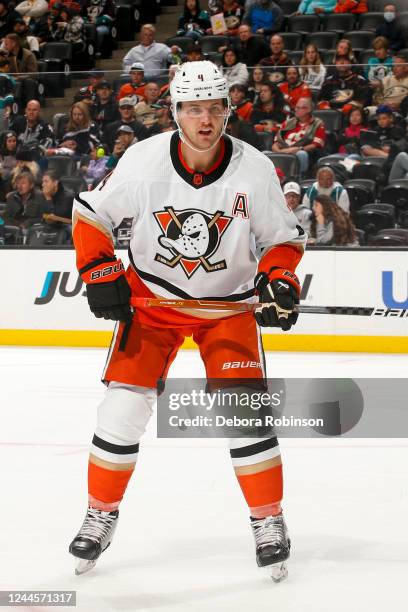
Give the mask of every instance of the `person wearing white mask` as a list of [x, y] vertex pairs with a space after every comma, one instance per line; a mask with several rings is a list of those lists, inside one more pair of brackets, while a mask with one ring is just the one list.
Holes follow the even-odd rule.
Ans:
[[396, 6], [392, 4], [387, 4], [384, 8], [384, 21], [378, 25], [375, 33], [376, 37], [381, 36], [385, 37], [389, 42], [389, 46], [391, 53], [396, 52], [405, 47], [405, 35], [403, 29], [398, 23], [398, 18]]

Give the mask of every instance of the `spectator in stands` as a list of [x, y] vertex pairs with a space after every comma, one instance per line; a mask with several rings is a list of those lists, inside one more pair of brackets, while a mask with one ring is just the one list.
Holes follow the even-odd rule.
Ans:
[[391, 170], [389, 176], [389, 180], [390, 182], [403, 179], [408, 179], [408, 154], [405, 152], [400, 152], [395, 158], [392, 164]]
[[136, 62], [130, 66], [129, 75], [132, 82], [123, 84], [120, 89], [118, 95], [118, 101], [125, 97], [127, 98], [132, 97], [134, 101], [134, 106], [139, 100], [144, 98], [144, 92], [146, 84], [144, 77], [144, 66], [141, 62]]
[[177, 36], [187, 36], [191, 38], [195, 41], [202, 37], [211, 28], [211, 24], [208, 12], [201, 9], [199, 0], [185, 0], [183, 12], [179, 18], [178, 25]]
[[337, 3], [333, 13], [346, 13], [359, 14], [366, 13], [368, 10], [367, 0], [337, 0]]
[[318, 92], [320, 89], [326, 77], [327, 70], [323, 64], [317, 47], [314, 43], [309, 43], [305, 48], [300, 64], [301, 67], [300, 72], [302, 81], [308, 86], [312, 92]]
[[81, 163], [80, 171], [88, 185], [94, 186], [104, 178], [108, 171], [106, 165], [109, 158], [106, 154], [104, 147], [92, 146], [90, 151], [89, 158]]
[[228, 134], [251, 145], [252, 146], [261, 151], [263, 150], [263, 144], [253, 126], [251, 122], [240, 120], [240, 119], [236, 112], [233, 111], [230, 115], [228, 121], [226, 131]]
[[262, 84], [267, 83], [269, 80], [267, 76], [266, 70], [260, 65], [255, 66], [250, 74], [247, 91], [248, 99], [254, 104], [258, 104], [259, 100], [259, 95]]
[[384, 6], [384, 21], [377, 26], [375, 33], [377, 37], [380, 36], [384, 37], [388, 40], [390, 48], [392, 52], [397, 52], [405, 47], [405, 37], [403, 29], [398, 23], [398, 15], [396, 7], [394, 4], [388, 4]]
[[138, 141], [148, 138], [150, 134], [149, 131], [140, 121], [136, 120], [135, 107], [132, 97], [124, 97], [119, 102], [119, 110], [120, 118], [116, 121], [112, 123], [108, 123], [105, 127], [102, 138], [102, 141], [107, 144], [109, 152], [113, 151], [115, 140], [117, 136], [117, 131], [120, 126], [126, 125], [130, 126], [134, 134]]
[[234, 42], [234, 46], [239, 54], [241, 61], [249, 67], [259, 64], [260, 60], [261, 60], [269, 55], [270, 51], [267, 44], [259, 37], [254, 36], [249, 25], [245, 24], [240, 24], [238, 31], [238, 40]]
[[235, 112], [240, 119], [245, 121], [249, 120], [253, 110], [253, 104], [248, 99], [246, 95], [246, 90], [245, 86], [239, 84], [235, 84], [231, 86], [230, 91], [231, 104]]
[[11, 175], [10, 179], [12, 189], [16, 189], [16, 178], [23, 172], [29, 172], [33, 178], [36, 185], [39, 184], [41, 175], [41, 170], [39, 165], [36, 160], [38, 159], [36, 151], [28, 147], [18, 146], [16, 153], [16, 165]]
[[0, 0], [0, 39], [2, 39], [8, 34], [13, 32], [13, 24], [16, 18], [20, 16], [18, 12], [14, 9], [14, 3], [10, 3], [9, 7], [9, 0]]
[[34, 178], [30, 172], [20, 172], [15, 180], [15, 190], [8, 194], [6, 200], [6, 205], [3, 217], [6, 224], [17, 226], [23, 229], [29, 228], [32, 224], [41, 222], [42, 218], [42, 196], [40, 191], [35, 188]]
[[282, 9], [272, 0], [257, 0], [250, 4], [245, 13], [243, 18], [243, 22], [249, 25], [253, 33], [258, 34], [269, 35], [280, 30], [284, 17]]
[[238, 29], [242, 21], [244, 13], [244, 9], [242, 5], [235, 0], [224, 0], [223, 5], [223, 13], [227, 29], [226, 34], [230, 36], [236, 36], [238, 33]]
[[31, 51], [35, 54], [39, 54], [39, 41], [35, 36], [31, 36], [28, 24], [24, 20], [20, 15], [13, 23], [13, 33], [17, 34], [21, 48], [25, 48]]
[[284, 99], [282, 94], [278, 87], [274, 83], [268, 82], [261, 86], [259, 97], [259, 104], [254, 105], [250, 118], [250, 122], [254, 125], [257, 131], [276, 132], [286, 119], [286, 113], [284, 107]]
[[293, 63], [284, 51], [284, 43], [283, 38], [277, 34], [271, 37], [270, 42], [270, 55], [264, 58], [260, 61], [260, 65], [263, 66], [268, 67], [268, 71], [269, 79], [275, 83], [278, 83], [282, 81], [286, 78], [286, 70], [288, 66], [292, 66]]
[[147, 82], [145, 89], [145, 97], [144, 101], [142, 101], [135, 105], [135, 115], [138, 120], [142, 122], [144, 126], [150, 128], [156, 121], [156, 112], [154, 106], [157, 102], [160, 95], [160, 88], [157, 83], [153, 82]]
[[300, 98], [312, 98], [312, 93], [308, 86], [302, 82], [299, 69], [294, 66], [288, 68], [286, 71], [286, 79], [278, 85], [284, 97], [285, 101], [289, 106], [293, 112], [297, 103]]
[[128, 73], [132, 64], [139, 62], [143, 64], [146, 78], [150, 79], [158, 75], [162, 75], [167, 68], [169, 64], [179, 63], [178, 59], [179, 48], [175, 45], [170, 48], [165, 44], [154, 41], [155, 29], [152, 24], [144, 24], [140, 31], [140, 44], [130, 49], [123, 59], [123, 69]]
[[150, 130], [150, 135], [161, 133], [168, 131], [172, 131], [178, 128], [174, 121], [170, 110], [170, 106], [163, 100], [158, 100], [156, 104], [152, 105], [155, 109], [156, 122]]
[[25, 107], [25, 112], [24, 116], [20, 115], [16, 115], [13, 120], [10, 127], [17, 134], [17, 138], [20, 145], [29, 146], [35, 144], [45, 150], [52, 146], [54, 141], [54, 136], [52, 127], [41, 117], [41, 110], [40, 103], [36, 100], [30, 100]]
[[335, 175], [332, 169], [327, 166], [320, 167], [316, 174], [316, 180], [306, 191], [302, 203], [310, 211], [318, 195], [326, 195], [342, 209], [348, 214], [350, 210], [350, 203], [347, 191], [340, 183], [335, 180]]
[[331, 13], [334, 11], [336, 4], [336, 0], [302, 0], [295, 14], [314, 14]]
[[68, 140], [74, 140], [76, 144], [76, 153], [79, 155], [87, 155], [95, 144], [99, 144], [98, 135], [98, 127], [92, 122], [88, 103], [81, 102], [76, 102], [71, 106], [68, 123], [65, 128], [64, 134], [61, 140], [62, 144]]
[[346, 38], [342, 38], [337, 42], [335, 50], [335, 59], [340, 57], [348, 59], [351, 64], [356, 63], [356, 58], [350, 41]]
[[86, 38], [83, 18], [79, 15], [74, 13], [67, 7], [62, 5], [51, 27], [51, 34], [53, 39], [57, 42], [66, 42], [71, 44], [72, 49], [73, 61], [78, 60], [84, 53], [86, 47], [85, 38]]
[[301, 190], [300, 186], [297, 182], [291, 181], [283, 185], [283, 192], [288, 208], [293, 211], [298, 220], [299, 223], [304, 230], [309, 234], [312, 211], [301, 202]]
[[366, 114], [363, 108], [355, 107], [350, 112], [348, 116], [348, 125], [340, 135], [338, 135], [339, 153], [344, 155], [347, 157], [352, 156], [350, 157], [360, 158], [360, 139], [362, 130], [367, 129], [366, 120]]
[[74, 102], [88, 100], [94, 104], [96, 100], [96, 91], [97, 87], [101, 81], [105, 80], [105, 73], [100, 70], [92, 70], [87, 74], [88, 84], [80, 89], [74, 96]]
[[404, 101], [408, 95], [408, 65], [407, 60], [403, 54], [395, 54], [394, 59], [392, 74], [385, 77], [380, 84], [374, 99], [377, 104], [381, 105], [385, 104], [390, 107], [395, 111], [399, 110]]
[[107, 162], [106, 166], [107, 170], [111, 170], [116, 167], [118, 162], [128, 148], [137, 141], [134, 135], [132, 128], [128, 125], [124, 125], [119, 127], [116, 134], [117, 137], [115, 143], [112, 153]]
[[9, 130], [3, 134], [0, 152], [0, 200], [4, 201], [7, 193], [10, 188], [11, 175], [17, 164], [16, 156], [17, 142], [17, 137], [14, 131]]
[[42, 216], [45, 223], [54, 229], [60, 229], [65, 231], [65, 237], [66, 241], [70, 240], [72, 233], [72, 221], [73, 193], [65, 189], [62, 182], [55, 171], [51, 170], [46, 170], [43, 175], [42, 180], [42, 192], [43, 198], [42, 203]]
[[174, 64], [169, 67], [168, 82], [164, 85], [161, 87], [159, 100], [163, 100], [169, 105], [171, 105], [170, 86], [173, 79], [177, 70], [178, 70], [178, 65]]
[[235, 84], [240, 84], [246, 86], [249, 78], [248, 70], [246, 64], [242, 63], [240, 60], [236, 50], [232, 47], [227, 47], [223, 53], [222, 64], [222, 72], [226, 79], [229, 87]]
[[34, 19], [41, 17], [46, 14], [49, 10], [48, 3], [44, 0], [23, 0], [22, 2], [18, 3], [15, 9], [20, 15]]
[[408, 145], [407, 141], [405, 137], [406, 131], [403, 127], [395, 125], [395, 119], [391, 107], [385, 105], [381, 105], [377, 108], [376, 115], [377, 125], [372, 129], [377, 135], [377, 144], [362, 144], [361, 151], [364, 157], [371, 157], [371, 156], [388, 158], [392, 149], [395, 151], [396, 146], [400, 150], [405, 149]]
[[372, 46], [374, 50], [374, 56], [368, 58], [367, 65], [365, 69], [365, 76], [373, 86], [379, 86], [384, 77], [385, 77], [392, 73], [393, 61], [393, 57], [388, 53], [389, 47], [388, 40], [384, 37], [377, 37], [373, 42]]
[[272, 146], [272, 151], [297, 155], [299, 162], [301, 175], [305, 174], [308, 169], [318, 158], [326, 142], [326, 131], [322, 120], [312, 115], [313, 104], [310, 98], [300, 98], [295, 108], [295, 117], [288, 119], [282, 126], [278, 132], [275, 141]]
[[22, 89], [22, 102], [24, 103], [32, 99], [37, 99], [38, 95], [38, 84], [36, 80], [29, 75], [35, 75], [38, 71], [37, 61], [35, 55], [27, 49], [21, 48], [18, 36], [14, 33], [10, 33], [4, 37], [3, 44], [8, 53], [8, 58], [10, 62], [10, 71], [14, 74], [14, 78], [20, 81]]
[[197, 61], [201, 61], [205, 59], [205, 58], [200, 45], [199, 43], [195, 43], [194, 47], [192, 47], [186, 52], [184, 61], [188, 62]]
[[114, 0], [84, 0], [81, 4], [82, 9], [81, 14], [88, 22], [96, 25], [97, 36], [96, 47], [96, 56], [109, 57], [111, 49], [111, 31], [115, 21], [116, 7]]
[[353, 105], [363, 107], [368, 106], [371, 101], [372, 93], [367, 80], [361, 75], [355, 72], [349, 60], [345, 57], [337, 57], [335, 61], [336, 70], [334, 74], [326, 78], [317, 99], [325, 103], [318, 106], [321, 108], [332, 108], [349, 112]]
[[328, 195], [317, 195], [313, 204], [313, 215], [311, 220], [310, 233], [310, 243], [318, 245], [354, 246], [358, 244], [355, 228], [348, 214], [343, 211]]
[[96, 92], [96, 101], [92, 109], [92, 116], [101, 133], [104, 131], [106, 125], [120, 119], [117, 100], [115, 98], [111, 84], [107, 81], [102, 81], [97, 85]]

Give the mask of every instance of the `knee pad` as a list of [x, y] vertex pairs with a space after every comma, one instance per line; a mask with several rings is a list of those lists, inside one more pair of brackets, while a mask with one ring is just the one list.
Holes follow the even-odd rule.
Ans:
[[137, 461], [140, 439], [144, 432], [153, 410], [153, 406], [156, 399], [156, 390], [148, 388], [111, 382], [106, 392], [104, 399], [98, 408], [97, 424], [91, 450], [92, 454], [103, 460], [116, 463], [129, 463]]

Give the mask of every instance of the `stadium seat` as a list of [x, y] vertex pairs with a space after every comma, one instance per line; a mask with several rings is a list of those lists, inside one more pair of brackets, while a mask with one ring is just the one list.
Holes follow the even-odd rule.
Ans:
[[23, 244], [23, 234], [21, 229], [17, 226], [8, 225], [4, 225], [4, 237], [6, 245], [18, 245]]
[[288, 31], [293, 32], [297, 32], [303, 34], [307, 34], [311, 32], [317, 32], [320, 27], [320, 18], [316, 15], [293, 15], [288, 18]]
[[298, 8], [299, 4], [299, 0], [280, 0], [279, 5], [282, 10], [284, 14], [284, 15], [289, 16], [296, 12]]
[[317, 181], [314, 179], [305, 179], [301, 181], [300, 180], [301, 194], [302, 199], [308, 188], [310, 187]]
[[218, 52], [219, 48], [229, 45], [229, 37], [222, 35], [212, 35], [210, 36], [204, 36], [200, 39], [199, 43], [203, 53], [210, 52]]
[[166, 45], [170, 47], [173, 45], [177, 45], [185, 53], [186, 53], [193, 49], [195, 45], [193, 40], [191, 37], [183, 36], [174, 36], [176, 37], [171, 37], [166, 40]]
[[331, 133], [335, 133], [343, 128], [343, 115], [340, 111], [329, 109], [325, 110], [317, 110], [313, 111], [313, 116], [321, 119], [324, 123], [327, 132]]
[[341, 162], [344, 158], [341, 154], [334, 154], [330, 155], [324, 156], [318, 159], [318, 167], [330, 165], [332, 163], [337, 163]]
[[62, 137], [63, 136], [65, 127], [69, 119], [69, 116], [65, 113], [55, 113], [53, 117], [53, 128], [54, 134], [57, 140], [59, 141]]
[[369, 245], [372, 246], [384, 247], [389, 246], [408, 246], [408, 229], [398, 228], [388, 228], [381, 230], [375, 235], [370, 237], [368, 241]]
[[59, 155], [47, 157], [48, 163], [47, 169], [53, 170], [57, 173], [59, 177], [66, 176], [73, 176], [76, 171], [76, 163], [73, 158], [69, 156]]
[[62, 228], [53, 228], [42, 223], [32, 224], [27, 233], [26, 244], [30, 246], [38, 246], [61, 245], [65, 243], [66, 237], [66, 231]]
[[356, 18], [354, 14], [348, 13], [332, 13], [330, 14], [323, 14], [321, 18], [322, 20], [322, 27], [323, 31], [333, 31], [339, 33], [339, 34], [348, 31], [352, 31], [355, 26]]
[[364, 230], [363, 230], [356, 228], [355, 229], [355, 230], [360, 247], [361, 246], [365, 246], [366, 242], [366, 236]]
[[368, 31], [370, 30], [375, 31], [377, 27], [380, 23], [384, 22], [384, 12], [369, 12], [364, 14], [360, 14], [359, 19], [359, 29]]
[[386, 159], [382, 159], [382, 163], [377, 162], [378, 158], [367, 158], [360, 163], [355, 165], [352, 172], [352, 178], [357, 179], [369, 179], [374, 180], [376, 183], [380, 177], [383, 181], [382, 172], [382, 166]]
[[267, 151], [262, 152], [273, 162], [275, 166], [281, 169], [287, 179], [290, 177], [297, 178], [299, 173], [299, 162], [296, 156], [291, 154], [277, 153]]
[[282, 38], [284, 42], [284, 46], [285, 50], [296, 51], [300, 49], [302, 42], [302, 38], [301, 34], [294, 32], [283, 32], [279, 34]]
[[381, 201], [389, 203], [395, 205], [398, 210], [408, 210], [408, 185], [395, 181], [391, 184], [390, 184], [383, 189], [381, 193]]
[[398, 224], [403, 228], [407, 228], [408, 230], [408, 211], [401, 211], [398, 217]]
[[375, 35], [373, 31], [355, 30], [344, 33], [344, 37], [350, 41], [352, 48], [354, 52], [364, 50], [371, 47]]
[[370, 48], [370, 49], [361, 50], [359, 53], [359, 63], [364, 64], [364, 65], [368, 63], [368, 59], [371, 57], [374, 57], [374, 49]]
[[88, 187], [86, 182], [80, 175], [79, 177], [73, 176], [60, 176], [60, 180], [63, 186], [66, 190], [71, 191], [73, 195], [78, 193], [82, 191], [87, 191]]
[[408, 28], [408, 11], [403, 11], [399, 13], [397, 17], [398, 23], [404, 30], [407, 30]]
[[326, 31], [322, 32], [315, 32], [307, 34], [305, 38], [305, 44], [313, 43], [319, 48], [317, 49], [331, 50], [335, 49], [337, 41], [339, 36], [337, 32], [331, 31]]
[[354, 216], [356, 227], [365, 231], [367, 236], [371, 236], [379, 232], [380, 230], [389, 228], [395, 226], [395, 208], [393, 205], [385, 203], [371, 203], [364, 206], [357, 211]]
[[287, 55], [295, 65], [300, 65], [300, 62], [303, 56], [303, 52], [302, 50], [292, 51], [288, 50], [287, 53]]
[[139, 31], [141, 22], [141, 8], [142, 0], [116, 0], [116, 20], [117, 36], [118, 40], [133, 40], [135, 33]]
[[87, 65], [90, 69], [94, 66], [95, 62], [95, 56], [97, 44], [97, 37], [96, 24], [84, 22], [84, 26], [85, 32], [86, 50], [86, 54], [84, 54], [84, 60], [87, 55]]
[[262, 141], [262, 151], [265, 152], [271, 152], [271, 148], [275, 138], [275, 134], [268, 132], [258, 132], [257, 134], [258, 138]]
[[354, 213], [361, 208], [366, 205], [373, 202], [375, 198], [375, 185], [374, 181], [365, 181], [373, 184], [371, 186], [364, 184], [364, 180], [349, 180], [344, 183], [344, 187], [346, 188], [350, 202], [350, 212], [354, 219]]
[[205, 58], [206, 59], [213, 62], [214, 63], [218, 66], [222, 65], [223, 54], [219, 52], [207, 52], [203, 54]]
[[334, 49], [328, 50], [323, 50], [323, 48], [320, 52], [320, 56], [324, 65], [328, 66], [334, 63], [335, 51]]

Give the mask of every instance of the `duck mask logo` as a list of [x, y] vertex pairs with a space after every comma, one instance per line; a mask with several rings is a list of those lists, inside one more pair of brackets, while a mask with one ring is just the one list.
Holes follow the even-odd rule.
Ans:
[[195, 209], [176, 211], [171, 207], [166, 207], [161, 211], [155, 212], [154, 216], [162, 232], [158, 239], [160, 245], [171, 252], [172, 256], [170, 260], [157, 252], [154, 260], [172, 268], [179, 264], [189, 279], [201, 265], [207, 273], [225, 269], [227, 266], [225, 260], [212, 263], [208, 259], [216, 253], [222, 236], [232, 221], [231, 217], [225, 216], [222, 211], [217, 211], [214, 215]]

